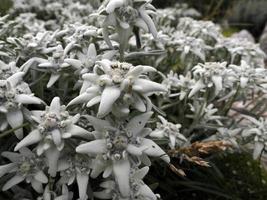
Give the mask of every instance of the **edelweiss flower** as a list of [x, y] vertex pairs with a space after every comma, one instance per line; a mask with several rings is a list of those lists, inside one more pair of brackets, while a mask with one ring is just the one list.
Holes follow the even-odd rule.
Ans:
[[0, 80], [5, 80], [11, 76], [19, 71], [20, 70], [16, 67], [16, 63], [15, 62], [11, 62], [8, 64], [7, 64], [0, 60]]
[[139, 111], [144, 112], [151, 106], [151, 101], [146, 97], [156, 92], [165, 92], [166, 90], [164, 86], [155, 82], [148, 80], [146, 76], [141, 74], [148, 72], [154, 72], [156, 71], [153, 67], [140, 65], [135, 67], [128, 63], [112, 62], [108, 60], [103, 60], [96, 63], [100, 64], [94, 67], [94, 73], [88, 73], [83, 75], [84, 82], [80, 92], [80, 95], [72, 100], [68, 105], [69, 106], [75, 104], [83, 103], [87, 103], [86, 106], [89, 107], [99, 103], [98, 113], [97, 116], [101, 118], [107, 115], [111, 111], [117, 115], [121, 117], [129, 114], [129, 106], [131, 106]]
[[[130, 191], [129, 196], [127, 199], [150, 200], [155, 200], [158, 198], [157, 197], [152, 191], [142, 180], [149, 170], [149, 167], [144, 167], [140, 169], [134, 170], [133, 168], [130, 173]], [[117, 185], [116, 182], [115, 182], [111, 180], [107, 180], [109, 181], [102, 182], [100, 185], [104, 190], [100, 192], [94, 192], [94, 196], [100, 199], [106, 199], [121, 200], [126, 198], [122, 197], [120, 193]]]
[[124, 125], [112, 125], [111, 122], [98, 119], [91, 116], [86, 116], [95, 129], [93, 133], [97, 139], [87, 143], [79, 145], [75, 150], [80, 153], [86, 153], [94, 155], [101, 154], [106, 154], [106, 158], [116, 161], [126, 157], [128, 154], [138, 156], [144, 154], [155, 157], [160, 157], [167, 162], [169, 162], [169, 158], [161, 148], [151, 140], [143, 137], [148, 135], [151, 130], [148, 128], [143, 128], [152, 114], [152, 112], [148, 112], [143, 114], [138, 115], [130, 119], [128, 123]]
[[178, 77], [177, 73], [175, 73], [171, 70], [167, 76], [164, 76], [164, 78], [161, 84], [165, 86], [168, 91], [168, 94], [167, 92], [166, 96], [171, 97], [179, 95], [177, 93], [173, 94], [171, 93], [173, 92], [177, 92], [178, 88]]
[[79, 114], [74, 116], [70, 116], [66, 110], [65, 106], [60, 106], [60, 101], [59, 97], [55, 97], [48, 108], [47, 106], [45, 111], [32, 111], [32, 118], [37, 124], [34, 130], [33, 130], [23, 139], [16, 145], [15, 150], [16, 151], [23, 147], [38, 143], [37, 150], [37, 155], [41, 155], [45, 152], [47, 158], [49, 163], [49, 173], [53, 176], [55, 175], [57, 168], [57, 162], [59, 157], [59, 153], [64, 147], [64, 140], [73, 136], [77, 136], [81, 137], [90, 138], [89, 132], [79, 126], [75, 125], [79, 118]]
[[194, 84], [195, 86], [195, 79], [193, 79], [191, 78], [191, 74], [190, 72], [185, 75], [187, 76], [179, 75], [178, 83], [177, 85], [179, 89], [179, 99], [182, 100], [188, 95], [190, 91], [193, 86]]
[[196, 38], [200, 38], [204, 40], [206, 44], [213, 45], [222, 38], [222, 33], [221, 35], [219, 26], [215, 25], [213, 22], [209, 21], [194, 20], [194, 19], [188, 17], [184, 17], [179, 19], [179, 23], [177, 27], [178, 30], [182, 30], [186, 35], [191, 36]]
[[68, 153], [68, 157], [64, 159], [59, 160], [58, 165], [58, 171], [60, 172], [61, 178], [59, 182], [64, 184], [71, 185], [74, 181], [76, 179], [78, 185], [79, 193], [79, 200], [85, 200], [88, 198], [87, 195], [87, 189], [89, 178], [90, 169], [91, 161], [88, 156], [84, 155], [76, 154], [71, 157]]
[[1, 156], [5, 157], [11, 161], [12, 163], [0, 166], [0, 177], [1, 177], [7, 173], [14, 173], [15, 171], [15, 176], [14, 176], [5, 183], [2, 189], [4, 191], [9, 189], [15, 185], [18, 184], [23, 181], [26, 180], [27, 183], [31, 183], [31, 185], [33, 189], [42, 194], [43, 190], [42, 184], [44, 184], [48, 183], [48, 179], [46, 175], [44, 174], [43, 170], [45, 166], [43, 161], [44, 160], [40, 158], [35, 156], [35, 154], [28, 149], [26, 148], [21, 148], [19, 153], [7, 152], [3, 152]]
[[[94, 173], [99, 174], [102, 170], [107, 178], [112, 172], [113, 172], [121, 194], [125, 197], [129, 195], [130, 186], [129, 184], [130, 162], [131, 158], [136, 158], [142, 161], [144, 160], [148, 160], [147, 156], [159, 157], [165, 161], [170, 163], [170, 158], [156, 143], [149, 139], [143, 138], [148, 135], [151, 130], [143, 127], [151, 116], [153, 112], [148, 112], [131, 118], [127, 124], [114, 125], [107, 121], [102, 120], [89, 116], [88, 119], [95, 129], [94, 134], [97, 139], [87, 143], [79, 145], [75, 150], [79, 153], [84, 153], [95, 156], [101, 160], [93, 162], [93, 172]], [[105, 164], [104, 160], [108, 160]], [[99, 169], [94, 169], [96, 166]]]
[[244, 88], [252, 86], [254, 89], [254, 87], [262, 84], [267, 82], [266, 79], [267, 72], [266, 69], [262, 68], [253, 68], [252, 66], [248, 65], [246, 61], [242, 60], [241, 61], [241, 65], [237, 66], [238, 65], [230, 65], [229, 68], [233, 70], [235, 75], [234, 78], [236, 78], [239, 83], [241, 88], [244, 89]]
[[174, 124], [170, 122], [169, 122], [161, 116], [158, 116], [159, 120], [160, 118], [161, 123], [157, 123], [157, 128], [153, 131], [150, 134], [151, 137], [161, 138], [168, 137], [170, 142], [169, 143], [170, 148], [175, 148], [177, 142], [179, 147], [183, 146], [183, 144], [187, 142], [187, 140], [184, 135], [183, 136], [180, 132], [181, 125], [179, 124]]
[[100, 58], [102, 59], [106, 59], [111, 60], [116, 53], [118, 51], [113, 50], [109, 51], [102, 55], [97, 55], [97, 52], [94, 44], [92, 43], [91, 43], [86, 51], [80, 52], [77, 53], [77, 59], [69, 58], [65, 59], [65, 62], [69, 64], [77, 69], [75, 73], [77, 73], [80, 75], [82, 75], [89, 72], [92, 72], [96, 62], [100, 60]]
[[[0, 117], [1, 126], [6, 127], [4, 124], [8, 123], [12, 128], [16, 128], [22, 125], [23, 123], [23, 116], [22, 109], [23, 105], [32, 104], [40, 104], [42, 101], [38, 98], [34, 96], [29, 87], [28, 84], [22, 81], [22, 77], [24, 76], [24, 72], [17, 72], [5, 80], [0, 80], [0, 113], [3, 113], [6, 117], [6, 119], [2, 118], [2, 120]], [[23, 132], [22, 128], [19, 129], [14, 131], [17, 137], [20, 139], [23, 137]]]
[[41, 61], [43, 62], [38, 65], [38, 68], [44, 69], [44, 68], [51, 73], [51, 75], [48, 83], [47, 84], [47, 88], [51, 87], [60, 77], [62, 73], [61, 72], [65, 69], [70, 66], [65, 60], [65, 56], [63, 47], [60, 45], [58, 45], [52, 55], [52, 57], [50, 57], [45, 61]]
[[260, 156], [261, 152], [265, 149], [265, 147], [267, 144], [267, 120], [263, 118], [261, 118], [258, 120], [252, 117], [248, 116], [243, 116], [251, 122], [253, 123], [251, 126], [243, 130], [242, 135], [242, 136], [246, 138], [249, 137], [254, 137], [254, 145], [253, 158], [256, 159]]
[[186, 76], [185, 76], [181, 74], [179, 76], [175, 73], [172, 70], [163, 81], [162, 84], [168, 89], [168, 93], [167, 96], [171, 98], [172, 97], [174, 97], [179, 96], [179, 100], [183, 100], [189, 93], [191, 89], [195, 84], [195, 79], [192, 79], [191, 77], [191, 73], [187, 73]]
[[78, 46], [85, 47], [85, 43], [87, 45], [88, 43], [84, 41], [92, 41], [89, 39], [94, 38], [96, 38], [99, 34], [98, 28], [94, 26], [82, 24], [78, 22], [77, 22], [73, 24], [69, 24], [62, 30], [57, 33], [56, 32], [57, 37], [65, 36], [63, 38], [66, 44], [67, 44], [65, 50], [65, 54], [70, 51], [73, 47]]
[[205, 43], [201, 38], [197, 38], [190, 36], [189, 36], [182, 32], [175, 31], [173, 34], [174, 35], [170, 35], [173, 39], [168, 42], [170, 43], [166, 45], [173, 47], [175, 45], [177, 51], [181, 53], [181, 59], [184, 63], [186, 59], [190, 59], [190, 55], [191, 57], [195, 56], [201, 60], [199, 61], [205, 61], [206, 59], [206, 57], [207, 51], [211, 49], [211, 47], [205, 44]]
[[185, 115], [189, 118], [196, 119], [198, 119], [200, 124], [205, 126], [209, 122], [215, 121], [217, 124], [222, 125], [222, 124], [220, 121], [220, 120], [222, 117], [218, 115], [214, 115], [217, 113], [218, 109], [213, 107], [215, 106], [212, 104], [207, 105], [207, 103], [204, 103], [202, 106], [199, 101], [195, 101], [193, 105], [189, 103], [190, 109], [194, 114], [190, 115]]
[[151, 5], [149, 0], [129, 0], [131, 1], [125, 0], [109, 0], [107, 4], [102, 5], [99, 9], [99, 13], [106, 15], [106, 17], [103, 23], [103, 36], [106, 42], [110, 48], [113, 48], [112, 44], [108, 35], [108, 26], [113, 26], [117, 28], [119, 36], [118, 38], [122, 48], [125, 48], [125, 45], [127, 45], [130, 35], [134, 26], [142, 29], [147, 32], [150, 31], [155, 38], [157, 38], [157, 31], [154, 23], [150, 15], [155, 13], [155, 8]]
[[196, 79], [196, 83], [192, 88], [192, 89], [189, 94], [189, 98], [191, 97], [204, 88], [209, 88], [213, 87], [214, 89], [214, 95], [216, 96], [222, 91], [224, 86], [223, 82], [225, 76], [226, 78], [228, 74], [226, 68], [227, 63], [226, 62], [220, 63], [212, 62], [208, 62], [204, 64], [199, 64], [193, 68], [193, 74], [195, 81]]
[[218, 48], [226, 48], [229, 53], [230, 53], [231, 59], [231, 63], [234, 64], [239, 64], [240, 61], [243, 60], [249, 65], [253, 68], [264, 67], [264, 60], [266, 57], [265, 53], [263, 52], [259, 46], [259, 44], [256, 44], [246, 39], [233, 37], [229, 37], [231, 38], [225, 38], [221, 39], [215, 47]]
[[38, 32], [36, 35], [31, 33], [28, 33], [24, 35], [20, 38], [16, 38], [10, 37], [7, 39], [9, 43], [10, 43], [16, 46], [16, 51], [20, 54], [17, 56], [23, 60], [27, 60], [33, 57], [37, 57], [44, 54], [45, 52], [46, 54], [48, 49], [47, 47], [49, 43], [51, 40], [49, 32], [45, 31], [46, 32]]

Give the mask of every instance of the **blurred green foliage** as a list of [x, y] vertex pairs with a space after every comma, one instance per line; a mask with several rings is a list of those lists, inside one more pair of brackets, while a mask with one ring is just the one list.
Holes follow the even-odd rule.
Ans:
[[160, 164], [156, 165], [151, 168], [150, 174], [147, 178], [150, 183], [156, 182], [158, 186], [156, 192], [160, 193], [163, 200], [171, 200], [175, 199], [184, 200], [227, 200], [225, 199], [234, 200], [267, 200], [267, 174], [266, 170], [262, 168], [259, 162], [252, 159], [250, 154], [241, 153], [236, 153], [234, 154], [221, 154], [209, 159], [211, 167], [207, 168], [205, 167], [193, 166], [189, 163], [181, 165], [179, 164], [179, 160], [171, 160], [175, 165], [181, 167], [186, 172], [187, 176], [185, 177], [180, 177], [170, 170], [165, 165], [165, 170], [162, 170]]
[[12, 1], [10, 0], [1, 0], [0, 3], [0, 16], [1, 16], [5, 15], [7, 11], [12, 5]]
[[187, 3], [191, 7], [193, 7], [199, 11], [202, 15], [204, 20], [211, 20], [215, 22], [221, 23], [226, 21], [229, 23], [230, 27], [239, 30], [246, 29], [250, 31], [257, 39], [261, 34], [267, 21], [267, 0], [200, 0], [164, 0], [166, 1], [158, 0], [153, 0], [155, 6], [162, 8], [172, 6], [176, 3]]

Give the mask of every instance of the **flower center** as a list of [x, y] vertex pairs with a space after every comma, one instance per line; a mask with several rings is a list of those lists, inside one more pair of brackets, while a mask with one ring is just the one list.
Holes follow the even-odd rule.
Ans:
[[116, 12], [118, 17], [124, 22], [131, 23], [132, 23], [137, 19], [138, 15], [138, 14], [137, 10], [130, 6], [125, 6], [118, 8]]

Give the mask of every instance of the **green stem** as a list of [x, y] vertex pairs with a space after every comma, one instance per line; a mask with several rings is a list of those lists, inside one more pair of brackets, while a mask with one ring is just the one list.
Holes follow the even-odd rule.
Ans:
[[232, 106], [232, 105], [236, 99], [239, 93], [240, 87], [240, 85], [239, 85], [236, 91], [236, 92], [232, 98], [226, 103], [224, 108], [223, 108], [221, 113], [225, 116], [231, 108]]
[[3, 132], [0, 136], [0, 138], [2, 138], [14, 132], [15, 131], [28, 125], [28, 123], [25, 123], [15, 128], [7, 130], [8, 131]]
[[176, 105], [180, 103], [180, 101], [175, 101], [177, 102], [171, 103], [163, 106], [162, 105], [160, 109], [163, 110], [165, 110]]

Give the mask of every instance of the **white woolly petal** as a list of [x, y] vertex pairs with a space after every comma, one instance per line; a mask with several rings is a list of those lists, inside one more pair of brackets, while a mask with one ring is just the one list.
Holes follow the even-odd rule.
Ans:
[[104, 59], [100, 61], [96, 61], [97, 64], [101, 65], [102, 68], [105, 73], [106, 74], [110, 74], [111, 70], [111, 63], [112, 65], [111, 61], [107, 60], [108, 59]]
[[80, 114], [79, 113], [75, 115], [74, 115], [71, 120], [73, 122], [71, 123], [75, 123], [74, 124], [78, 122], [80, 118]]
[[49, 88], [54, 85], [55, 82], [59, 79], [60, 75], [61, 74], [51, 74], [49, 81], [47, 84], [47, 88]]
[[15, 163], [9, 163], [11, 164], [1, 165], [0, 168], [0, 178], [7, 173], [16, 167], [17, 164]]
[[95, 58], [97, 55], [96, 48], [94, 43], [91, 43], [88, 48], [87, 56], [90, 58]]
[[78, 183], [79, 197], [82, 200], [86, 200], [87, 198], [87, 188], [89, 179], [89, 175], [84, 173], [80, 173], [78, 172], [76, 176], [77, 182]]
[[127, 152], [128, 152], [133, 155], [140, 156], [141, 156], [143, 152], [141, 151], [143, 150], [131, 144], [128, 144], [127, 149], [126, 148]]
[[67, 184], [68, 185], [72, 185], [75, 179], [76, 178], [74, 174], [72, 174], [69, 178]]
[[157, 197], [153, 192], [147, 185], [143, 184], [140, 188], [139, 191], [140, 195], [146, 197], [148, 199], [153, 200], [157, 200]]
[[198, 92], [205, 87], [205, 86], [202, 80], [200, 80], [196, 82], [194, 86], [190, 92], [188, 96], [190, 98]]
[[102, 55], [102, 58], [105, 59], [112, 60], [112, 59], [116, 54], [118, 51], [119, 50], [112, 50], [108, 51]]
[[19, 94], [18, 96], [17, 94], [15, 98], [16, 102], [24, 104], [40, 104], [42, 102], [41, 99], [38, 98], [34, 96], [25, 94]]
[[153, 21], [149, 15], [147, 13], [144, 8], [143, 8], [139, 9], [139, 11], [140, 15], [147, 25], [154, 38], [157, 39], [157, 34], [158, 36], [157, 30]]
[[112, 113], [116, 116], [121, 117], [125, 117], [129, 115], [130, 111], [129, 106], [127, 104], [117, 105], [119, 104], [114, 104], [112, 107]]
[[103, 178], [106, 178], [110, 176], [113, 170], [112, 165], [108, 165], [110, 166], [107, 166], [103, 173]]
[[0, 106], [0, 112], [3, 113], [7, 113], [8, 111], [4, 106]]
[[74, 59], [68, 58], [70, 59], [64, 59], [64, 63], [65, 62], [69, 64], [77, 69], [80, 69], [82, 65], [82, 62], [80, 60]]
[[88, 101], [96, 96], [96, 94], [84, 92], [84, 93], [81, 94], [72, 100], [67, 106], [71, 106], [71, 105], [84, 103]]
[[149, 134], [151, 137], [159, 138], [163, 138], [164, 136], [164, 130], [157, 130], [157, 129], [153, 131]]
[[176, 139], [175, 135], [170, 134], [169, 136], [170, 144], [169, 144], [172, 149], [175, 147]]
[[34, 157], [35, 156], [35, 152], [34, 154], [30, 149], [26, 147], [23, 147], [19, 149], [20, 154], [26, 157]]
[[212, 76], [212, 80], [214, 84], [215, 88], [215, 95], [219, 95], [218, 94], [222, 89], [223, 88], [222, 83], [222, 77], [220, 76]]
[[133, 90], [143, 93], [160, 92], [167, 92], [167, 90], [165, 86], [161, 84], [148, 80], [144, 79], [138, 79], [134, 82], [133, 89]]
[[38, 171], [34, 176], [34, 178], [38, 181], [42, 183], [48, 183], [48, 179], [46, 175], [45, 175], [43, 171]]
[[16, 185], [23, 181], [24, 179], [24, 177], [20, 175], [15, 175], [15, 176], [8, 180], [5, 184], [2, 189], [2, 191], [5, 191], [9, 189], [15, 185]]
[[65, 159], [63, 160], [59, 160], [58, 163], [58, 171], [62, 171], [68, 169], [70, 167], [70, 163], [66, 160]]
[[130, 174], [130, 164], [128, 159], [124, 160], [114, 161], [113, 164], [113, 172], [121, 194], [123, 198], [124, 197], [128, 197], [130, 193], [130, 182], [129, 178]]
[[61, 133], [59, 129], [53, 129], [51, 132], [54, 144], [58, 147], [59, 146], [60, 146], [62, 141], [61, 137]]
[[97, 178], [95, 177], [99, 176], [100, 173], [104, 171], [107, 166], [106, 162], [102, 159], [102, 155], [99, 155], [95, 157], [97, 158], [93, 160], [92, 165], [92, 170], [90, 176], [93, 178]]
[[90, 107], [100, 102], [101, 100], [101, 96], [97, 96], [93, 98], [89, 101], [88, 102], [86, 106], [89, 107]]
[[110, 112], [115, 101], [119, 98], [121, 93], [119, 88], [118, 88], [114, 86], [106, 86], [102, 93], [101, 97], [101, 101], [99, 107], [97, 116], [100, 118], [104, 117], [104, 116]]
[[143, 138], [142, 139], [141, 145], [140, 148], [141, 146], [144, 150], [142, 151], [149, 156], [155, 157], [159, 157], [163, 160], [168, 163], [170, 162], [170, 159], [168, 155], [153, 141], [149, 139]]
[[108, 21], [110, 17], [111, 16], [107, 16], [104, 21], [103, 23], [102, 34], [105, 42], [106, 42], [110, 49], [114, 49], [114, 48], [109, 37], [109, 33], [108, 28], [109, 21]]
[[4, 151], [6, 152], [2, 152], [1, 155], [1, 156], [6, 158], [10, 160], [11, 162], [15, 163], [21, 158], [21, 154], [12, 152]]
[[146, 113], [133, 117], [128, 123], [126, 127], [127, 132], [131, 133], [133, 136], [137, 136], [139, 132], [143, 129], [147, 122], [150, 118], [152, 116], [153, 112], [146, 112]]
[[143, 73], [144, 67], [141, 65], [137, 66], [136, 66], [130, 69], [126, 75], [126, 77], [130, 77], [129, 76], [136, 79], [137, 78]]
[[144, 138], [148, 136], [152, 131], [151, 128], [146, 128], [142, 129], [142, 130], [138, 135], [139, 137]]
[[42, 183], [41, 183], [38, 181], [34, 179], [31, 180], [31, 185], [34, 190], [38, 193], [43, 193], [43, 190]]
[[80, 153], [97, 154], [101, 154], [106, 152], [107, 151], [106, 146], [106, 140], [104, 139], [100, 139], [102, 140], [96, 140], [83, 144], [79, 145], [76, 149], [76, 152]]
[[20, 82], [21, 82], [23, 77], [25, 74], [25, 72], [18, 72], [14, 74], [13, 75], [6, 79], [6, 81], [10, 83], [12, 87], [13, 85], [13, 87], [15, 86]]
[[147, 166], [144, 167], [135, 171], [133, 177], [137, 179], [141, 179], [141, 180], [145, 177], [149, 170], [149, 167]]
[[51, 200], [51, 195], [52, 195], [49, 189], [49, 185], [48, 184], [45, 188], [43, 195], [43, 200]]
[[71, 133], [72, 136], [79, 136], [85, 138], [92, 138], [92, 134], [88, 131], [76, 125], [73, 125], [71, 126], [66, 130]]
[[44, 111], [38, 111], [40, 110], [36, 111], [38, 110], [34, 111], [31, 111], [32, 116], [31, 117], [35, 120], [37, 121], [35, 122], [41, 123], [41, 115], [45, 113]]
[[261, 142], [255, 142], [253, 154], [253, 159], [257, 159], [260, 155], [262, 151], [264, 148], [264, 144]]
[[142, 97], [140, 97], [137, 95], [133, 95], [133, 97], [134, 101], [132, 105], [133, 107], [141, 112], [145, 112], [146, 110], [146, 106], [144, 102], [141, 98]]
[[144, 30], [145, 32], [149, 32], [149, 29], [145, 21], [141, 18], [137, 18], [135, 22], [135, 26], [139, 27], [139, 28]]
[[[23, 123], [23, 115], [21, 111], [22, 110], [12, 110], [7, 113], [6, 112], [6, 117], [9, 124], [12, 128], [15, 128], [21, 126]], [[23, 136], [23, 130], [21, 129], [19, 129], [15, 131], [15, 133], [18, 139], [21, 139]]]
[[93, 73], [87, 73], [82, 75], [82, 79], [86, 80], [92, 83], [96, 83], [97, 79], [98, 81], [99, 76]]
[[87, 120], [91, 123], [96, 130], [101, 131], [105, 129], [106, 127], [110, 127], [111, 126], [109, 122], [105, 120], [102, 120], [92, 116], [85, 116]]
[[51, 102], [49, 109], [49, 112], [53, 112], [54, 113], [59, 117], [60, 117], [60, 98], [58, 97], [54, 97], [52, 101]]
[[122, 6], [124, 4], [124, 0], [110, 0], [106, 7], [106, 11], [107, 13], [111, 13], [114, 12], [115, 9]]
[[42, 136], [38, 130], [36, 129], [31, 132], [22, 140], [15, 146], [14, 151], [16, 151], [23, 147], [28, 146], [35, 143], [39, 142], [42, 138]]
[[247, 85], [248, 81], [249, 81], [247, 77], [243, 77], [243, 75], [240, 79], [240, 86], [241, 88], [245, 88]]
[[43, 68], [54, 68], [55, 66], [55, 64], [48, 62], [44, 62], [40, 64], [39, 63], [38, 67]]
[[50, 147], [49, 149], [45, 151], [45, 155], [48, 161], [48, 167], [49, 165], [48, 173], [53, 177], [57, 176], [56, 175], [57, 169], [57, 165], [60, 154], [60, 153], [57, 148], [53, 147]]
[[73, 40], [72, 42], [68, 43], [65, 48], [63, 54], [64, 58], [70, 50], [74, 47], [75, 43]]

